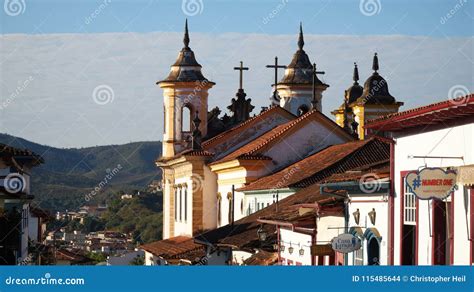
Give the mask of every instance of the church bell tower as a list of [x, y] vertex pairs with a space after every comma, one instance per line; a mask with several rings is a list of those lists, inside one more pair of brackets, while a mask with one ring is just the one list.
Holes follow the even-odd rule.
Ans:
[[317, 72], [315, 64], [311, 64], [309, 57], [303, 49], [304, 45], [304, 40], [302, 26], [300, 23], [300, 29], [298, 41], [298, 49], [294, 55], [290, 64], [286, 67], [284, 76], [280, 82], [276, 86], [277, 91], [280, 98], [280, 106], [296, 115], [301, 115], [315, 108], [320, 111], [322, 111], [322, 92], [326, 90], [329, 86], [317, 78], [316, 74], [322, 74], [325, 72]]
[[189, 46], [190, 41], [188, 29], [188, 24], [186, 19], [184, 37], [183, 42], [184, 46], [178, 55], [177, 59], [171, 67], [169, 75], [163, 80], [156, 82], [164, 91], [164, 122], [163, 145], [162, 158], [169, 158], [174, 156], [184, 150], [192, 147], [193, 119], [197, 116], [201, 122], [199, 125], [199, 130], [204, 138], [207, 134], [208, 90], [216, 84], [204, 77], [201, 71], [201, 65], [196, 61], [194, 53]]

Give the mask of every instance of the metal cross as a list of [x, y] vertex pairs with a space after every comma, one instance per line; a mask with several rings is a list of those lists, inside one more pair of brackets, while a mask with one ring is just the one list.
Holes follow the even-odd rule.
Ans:
[[275, 61], [274, 65], [266, 65], [266, 68], [274, 68], [274, 90], [273, 95], [274, 93], [274, 98], [277, 99], [276, 97], [277, 93], [276, 87], [278, 80], [278, 69], [281, 68], [286, 68], [286, 66], [282, 65], [278, 65], [278, 57], [275, 57]]
[[234, 70], [239, 70], [240, 72], [239, 85], [239, 89], [243, 89], [243, 71], [245, 70], [249, 70], [249, 68], [247, 67], [243, 67], [243, 63], [244, 62], [240, 61], [240, 67], [234, 67]]
[[312, 99], [313, 107], [315, 107], [317, 103], [316, 96], [316, 86], [317, 74], [325, 74], [325, 72], [323, 71], [317, 71], [316, 65], [317, 64], [313, 63], [312, 70], [312, 77], [313, 75], [312, 84]]

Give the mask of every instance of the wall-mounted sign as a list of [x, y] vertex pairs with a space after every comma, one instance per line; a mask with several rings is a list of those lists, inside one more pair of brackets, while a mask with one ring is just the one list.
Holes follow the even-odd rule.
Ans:
[[451, 192], [454, 191], [456, 184], [456, 172], [453, 170], [446, 171], [441, 168], [425, 168], [420, 171], [410, 172], [406, 177], [406, 182], [410, 192], [414, 193], [418, 198], [423, 200], [435, 198], [439, 199], [443, 199], [450, 195]]
[[341, 234], [336, 237], [332, 239], [331, 243], [332, 247], [333, 250], [342, 253], [348, 253], [360, 249], [361, 245], [361, 240], [357, 237], [349, 233], [343, 233], [345, 234]]
[[311, 246], [311, 255], [314, 256], [325, 256], [334, 254], [334, 250], [332, 248], [331, 244], [327, 244], [317, 245], [317, 244]]

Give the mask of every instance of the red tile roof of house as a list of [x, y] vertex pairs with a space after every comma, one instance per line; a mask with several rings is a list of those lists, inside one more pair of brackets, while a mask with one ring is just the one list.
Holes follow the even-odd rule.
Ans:
[[275, 265], [278, 261], [278, 253], [276, 252], [269, 252], [262, 250], [260, 250], [260, 251], [254, 254], [244, 261], [244, 265], [253, 265], [262, 266]]
[[384, 131], [398, 131], [410, 128], [420, 127], [444, 123], [466, 117], [472, 117], [474, 114], [474, 94], [470, 94], [456, 99], [452, 99], [400, 112], [391, 114], [386, 116], [367, 121], [365, 128], [370, 129]]
[[193, 237], [183, 236], [178, 236], [146, 244], [139, 247], [139, 248], [151, 253], [158, 257], [162, 257], [165, 259], [175, 259], [180, 258], [187, 259], [191, 253], [192, 257], [190, 260], [195, 260], [196, 257], [203, 256], [205, 255], [205, 248], [201, 245], [194, 243]]
[[271, 175], [263, 177], [237, 190], [240, 191], [247, 191], [271, 189], [291, 188], [293, 187], [300, 188], [308, 186], [321, 180], [333, 174], [353, 168], [388, 159], [389, 157], [389, 144], [380, 138], [371, 138], [367, 140], [356, 141], [330, 146]]
[[[306, 219], [310, 219], [311, 223], [314, 224], [314, 218], [318, 216], [326, 216], [325, 211], [326, 207], [332, 207], [337, 206], [342, 207], [344, 202], [345, 196], [331, 196], [320, 194], [320, 184], [314, 184], [306, 188], [300, 190], [291, 196], [292, 198], [291, 202], [287, 202], [278, 208], [278, 212], [262, 216], [259, 219], [263, 221], [288, 222], [286, 223], [298, 224], [298, 221], [303, 221]], [[320, 206], [320, 210], [316, 212], [316, 209], [300, 214], [299, 207], [304, 207], [304, 205], [315, 205], [316, 203]], [[342, 210], [339, 208], [338, 214], [342, 217], [343, 213]], [[331, 215], [335, 215], [332, 212]]]
[[370, 174], [374, 176], [374, 178], [381, 179], [389, 178], [390, 174], [390, 165], [389, 160], [386, 160], [375, 164], [363, 166], [364, 167], [354, 169], [343, 173], [338, 173], [334, 174], [323, 181], [322, 183], [331, 183], [342, 182], [357, 181], [361, 179], [364, 175], [368, 175]]
[[228, 161], [235, 159], [244, 159], [264, 157], [262, 151], [267, 146], [272, 145], [276, 142], [282, 141], [290, 130], [298, 126], [302, 123], [309, 121], [312, 119], [322, 119], [328, 121], [334, 126], [332, 130], [352, 140], [353, 138], [340, 127], [317, 110], [313, 110], [295, 119], [274, 128], [259, 137], [220, 159], [210, 164], [215, 164]]
[[[332, 146], [323, 151], [333, 148], [345, 154], [331, 162], [325, 162], [326, 168], [322, 170], [318, 167], [317, 169], [306, 168], [308, 172], [303, 175], [304, 179], [298, 182], [303, 186], [309, 186], [282, 200], [278, 204], [279, 210], [283, 210], [287, 207], [297, 204], [314, 203], [319, 197], [319, 185], [315, 184], [310, 185], [312, 180], [322, 180], [337, 172], [343, 172], [353, 168], [357, 168], [374, 162], [378, 160], [386, 160], [389, 156], [389, 143], [384, 139], [372, 138], [368, 140], [351, 142]], [[194, 238], [199, 243], [215, 245], [226, 245], [245, 250], [251, 250], [261, 246], [257, 235], [257, 231], [260, 227], [259, 218], [270, 216], [276, 213], [276, 205], [274, 204], [267, 207], [245, 217], [235, 222], [203, 233]], [[275, 237], [276, 226], [265, 224], [262, 226], [269, 236], [269, 240]], [[336, 153], [324, 152], [329, 156], [334, 156]], [[318, 160], [312, 160], [312, 164], [318, 164]], [[354, 149], [345, 153], [343, 149]], [[270, 183], [268, 190], [273, 188]], [[355, 148], [353, 144], [358, 145]], [[324, 155], [319, 158], [323, 159]]]
[[27, 149], [21, 149], [7, 145], [0, 143], [0, 157], [22, 157], [27, 158], [32, 161], [33, 164], [36, 165], [44, 163], [44, 161], [42, 157]]

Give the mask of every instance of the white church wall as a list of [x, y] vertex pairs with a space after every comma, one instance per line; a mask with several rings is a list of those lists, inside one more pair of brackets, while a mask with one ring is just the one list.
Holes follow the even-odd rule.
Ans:
[[317, 122], [312, 121], [285, 137], [285, 143], [277, 143], [265, 152], [264, 155], [271, 157], [273, 160], [275, 168], [285, 166], [302, 159], [308, 156], [309, 153], [316, 152], [328, 146], [347, 142], [342, 138], [336, 135], [331, 130]]

